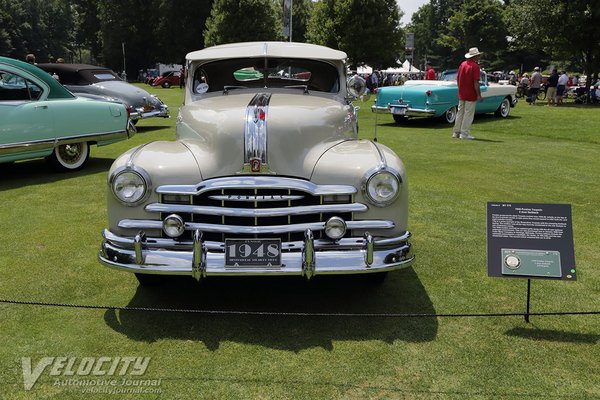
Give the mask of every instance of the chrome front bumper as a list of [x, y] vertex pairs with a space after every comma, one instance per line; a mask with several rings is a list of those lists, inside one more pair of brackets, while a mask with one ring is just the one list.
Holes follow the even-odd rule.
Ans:
[[[428, 110], [405, 107], [406, 109], [403, 115], [408, 117], [412, 116], [417, 117], [434, 117], [436, 112], [435, 110]], [[371, 108], [372, 112], [380, 114], [391, 114], [392, 112], [390, 106], [381, 106], [373, 105]]]
[[348, 274], [382, 272], [404, 268], [412, 265], [415, 257], [409, 242], [410, 232], [406, 232], [401, 236], [383, 239], [374, 239], [369, 233], [362, 238], [346, 238], [334, 243], [326, 240], [314, 240], [311, 229], [306, 229], [304, 241], [282, 243], [282, 267], [226, 267], [224, 257], [224, 243], [203, 241], [201, 232], [197, 229], [193, 235], [193, 240], [188, 242], [179, 242], [169, 239], [149, 239], [141, 232], [133, 238], [117, 236], [107, 230], [102, 231], [104, 239], [98, 258], [105, 266], [134, 273], [180, 275], [190, 275], [199, 280], [205, 276], [278, 275], [294, 275], [305, 276], [308, 280], [315, 275], [326, 274]]
[[151, 111], [145, 112], [139, 110], [135, 110], [130, 113], [130, 118], [133, 120], [146, 119], [144, 118], [156, 117], [169, 118], [169, 111], [167, 106], [164, 106], [159, 109], [155, 109]]

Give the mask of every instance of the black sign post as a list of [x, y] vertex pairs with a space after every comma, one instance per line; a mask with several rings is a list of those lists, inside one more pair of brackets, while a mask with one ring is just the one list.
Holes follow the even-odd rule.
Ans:
[[530, 299], [531, 293], [531, 279], [576, 280], [576, 271], [572, 229], [571, 206], [567, 204], [544, 204], [522, 203], [489, 202], [487, 206], [487, 248], [488, 276], [492, 277], [513, 278], [524, 278], [528, 280], [527, 291], [527, 307], [524, 321], [529, 322]]

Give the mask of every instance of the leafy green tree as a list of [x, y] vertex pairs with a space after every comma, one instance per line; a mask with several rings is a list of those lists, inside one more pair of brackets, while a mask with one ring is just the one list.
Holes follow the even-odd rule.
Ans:
[[280, 2], [269, 0], [215, 0], [209, 17], [206, 22], [206, 28], [204, 32], [204, 46], [209, 46], [226, 43], [251, 41], [282, 40], [282, 23], [275, 6]]
[[73, 61], [83, 58], [81, 54], [83, 49], [87, 49], [91, 56], [93, 63], [102, 58], [101, 21], [99, 17], [100, 12], [99, 7], [100, 2], [93, 0], [73, 0], [73, 8], [75, 13], [75, 25], [74, 46], [73, 51], [76, 53], [72, 56]]
[[14, 39], [19, 37], [20, 33], [17, 27], [13, 15], [17, 14], [17, 6], [21, 6], [19, 3], [15, 3], [11, 0], [0, 0], [0, 55], [4, 55], [6, 56], [13, 55], [14, 48], [13, 43]]
[[213, 2], [213, 0], [161, 0], [158, 9], [158, 22], [157, 26], [158, 36], [158, 41], [156, 51], [157, 59], [165, 63], [183, 63], [185, 56], [188, 52], [198, 50], [204, 48], [204, 42], [203, 33], [206, 21], [210, 14]]
[[0, 18], [2, 22], [0, 30], [0, 47], [2, 54], [21, 59], [28, 53], [35, 53], [38, 62], [48, 62], [52, 57], [57, 57], [68, 53], [71, 45], [74, 28], [74, 20], [71, 5], [68, 0], [3, 0], [0, 5]]
[[418, 64], [425, 63], [425, 59], [442, 68], [455, 67], [451, 49], [440, 43], [440, 37], [445, 33], [452, 15], [462, 4], [464, 0], [430, 0], [430, 2], [423, 5], [413, 15], [411, 19], [411, 23], [406, 29], [406, 31], [415, 33], [415, 40], [414, 61]]
[[587, 75], [589, 86], [593, 76], [597, 77], [600, 67], [600, 30], [597, 23], [600, 18], [600, 0], [512, 0], [508, 8], [507, 19], [513, 38], [513, 45], [518, 48], [525, 49], [536, 46], [543, 49], [552, 56], [553, 60], [560, 60], [565, 66], [570, 60]]
[[400, 19], [402, 15], [395, 0], [322, 0], [315, 4], [313, 14], [308, 24], [307, 39], [310, 42], [336, 48], [346, 52], [352, 64], [357, 65], [368, 64], [378, 68], [395, 65], [403, 51], [404, 39], [404, 32], [400, 26]]
[[415, 33], [415, 60], [431, 60], [436, 65], [443, 69], [457, 67], [470, 47], [478, 47], [484, 54], [483, 64], [489, 69], [505, 69], [507, 60], [512, 60], [512, 64], [517, 64], [515, 55], [507, 50], [508, 45], [507, 41], [508, 33], [504, 19], [506, 1], [502, 2], [498, 0], [432, 0], [420, 8], [412, 17], [411, 23], [406, 29]]
[[[150, 66], [156, 63], [158, 35], [156, 28], [158, 19], [157, 14], [160, 0], [101, 0], [99, 6], [99, 17], [101, 22], [102, 52], [102, 64], [116, 71], [122, 71], [125, 63], [128, 77], [135, 77], [139, 68]], [[123, 55], [123, 45], [125, 49], [125, 62]]]
[[507, 45], [508, 32], [504, 24], [503, 11], [503, 4], [498, 0], [465, 0], [450, 16], [445, 29], [436, 41], [440, 45], [450, 50], [450, 56], [447, 61], [457, 66], [462, 60], [470, 47], [477, 47], [484, 52], [485, 62], [491, 69], [502, 68], [504, 63], [501, 56]]

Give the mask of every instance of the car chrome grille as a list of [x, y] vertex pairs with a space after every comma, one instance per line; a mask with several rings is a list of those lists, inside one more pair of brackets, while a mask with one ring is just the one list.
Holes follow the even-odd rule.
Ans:
[[[194, 187], [186, 186], [162, 187], [157, 190], [161, 195], [159, 203], [146, 205], [146, 211], [159, 212], [161, 220], [172, 214], [178, 214], [186, 223], [186, 233], [178, 239], [189, 242], [194, 226], [201, 226], [204, 240], [222, 242], [226, 239], [247, 238], [278, 238], [283, 242], [300, 241], [304, 239], [305, 224], [326, 222], [331, 216], [337, 216], [347, 221], [353, 221], [355, 212], [363, 212], [367, 210], [367, 206], [353, 202], [356, 190], [353, 186], [331, 185], [314, 185], [309, 182], [290, 178], [258, 177], [251, 177], [248, 182], [224, 178], [204, 182]], [[251, 227], [268, 231], [271, 226], [275, 232], [265, 232], [249, 233]], [[324, 234], [321, 230], [315, 230], [315, 239], [322, 238]], [[352, 235], [349, 228], [346, 237]]]

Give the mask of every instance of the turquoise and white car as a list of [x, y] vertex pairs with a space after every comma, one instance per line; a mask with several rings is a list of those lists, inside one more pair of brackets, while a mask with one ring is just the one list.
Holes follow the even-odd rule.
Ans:
[[52, 76], [35, 66], [21, 61], [5, 57], [0, 57], [0, 163], [43, 157], [56, 169], [65, 171], [81, 169], [89, 158], [91, 144], [105, 145], [131, 137], [135, 132], [135, 127], [131, 124], [126, 107], [120, 103], [95, 100], [77, 97], [55, 80]]
[[[395, 122], [399, 124], [411, 117], [421, 117], [438, 118], [449, 124], [453, 124], [456, 118], [458, 103], [457, 70], [448, 70], [443, 73], [441, 80], [409, 80], [404, 85], [382, 87], [378, 89], [375, 103], [372, 107], [372, 112], [392, 114]], [[510, 108], [515, 106], [517, 102], [516, 91], [516, 86], [493, 83], [488, 83], [486, 74], [483, 70], [481, 74], [480, 85], [483, 101], [477, 103], [476, 114], [495, 112], [497, 116], [505, 118], [509, 116]]]

